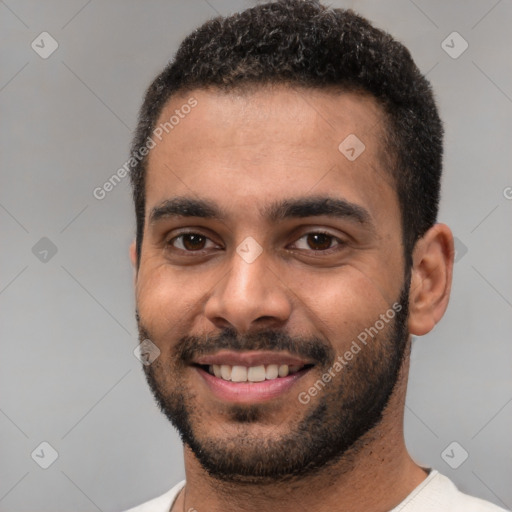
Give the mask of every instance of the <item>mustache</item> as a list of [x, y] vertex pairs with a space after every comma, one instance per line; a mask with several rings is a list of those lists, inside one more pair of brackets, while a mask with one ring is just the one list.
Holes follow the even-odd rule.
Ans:
[[[213, 354], [221, 350], [242, 351], [286, 351], [292, 356], [313, 361], [315, 364], [326, 365], [335, 360], [335, 352], [331, 345], [325, 343], [321, 338], [314, 336], [309, 337], [299, 336], [292, 337], [286, 332], [268, 329], [241, 335], [234, 329], [228, 327], [217, 333], [198, 336], [191, 335], [180, 338], [173, 349], [175, 359], [183, 364], [188, 365], [201, 356]], [[142, 339], [146, 338], [153, 339], [148, 331], [139, 322], [139, 331]]]

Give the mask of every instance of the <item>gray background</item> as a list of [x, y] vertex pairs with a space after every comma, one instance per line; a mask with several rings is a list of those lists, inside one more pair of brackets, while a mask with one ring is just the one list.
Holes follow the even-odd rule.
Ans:
[[[0, 0], [0, 49], [1, 159], [0, 218], [2, 229], [0, 292], [1, 329], [0, 390], [0, 511], [118, 511], [162, 493], [184, 477], [181, 443], [174, 430], [155, 406], [133, 351], [137, 343], [132, 278], [127, 249], [135, 231], [128, 178], [100, 201], [92, 195], [127, 159], [130, 140], [145, 87], [173, 55], [184, 35], [216, 13], [227, 14], [251, 5], [249, 1], [220, 0], [168, 1], [48, 1]], [[435, 87], [446, 129], [445, 175], [440, 220], [449, 224], [459, 242], [452, 297], [445, 319], [427, 337], [415, 339], [405, 421], [407, 444], [415, 460], [449, 475], [461, 489], [508, 508], [512, 507], [512, 385], [511, 381], [512, 343], [511, 235], [512, 185], [511, 169], [512, 91], [510, 59], [512, 4], [509, 0], [451, 1], [396, 0], [384, 2], [332, 1], [333, 6], [352, 7], [403, 42]], [[30, 46], [44, 30], [50, 33], [60, 46], [48, 59], [41, 58]], [[470, 44], [464, 54], [452, 59], [441, 43], [455, 30]], [[51, 450], [38, 446], [45, 440], [59, 455], [47, 470], [38, 465], [51, 462]], [[447, 39], [452, 52], [462, 49], [462, 39]], [[463, 459], [465, 449], [470, 456], [456, 470], [449, 467]], [[455, 440], [458, 444], [448, 449], [449, 459], [440, 455]]]

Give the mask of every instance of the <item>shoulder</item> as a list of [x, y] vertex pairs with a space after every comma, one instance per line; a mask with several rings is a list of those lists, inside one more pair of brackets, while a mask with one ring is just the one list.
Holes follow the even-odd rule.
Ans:
[[445, 476], [438, 473], [438, 477], [442, 480], [445, 480], [445, 487], [450, 489], [450, 494], [452, 502], [452, 510], [456, 511], [473, 512], [506, 512], [506, 510], [488, 501], [464, 493], [459, 490], [452, 481]]
[[420, 484], [401, 504], [394, 508], [392, 512], [489, 512], [506, 512], [505, 510], [485, 500], [462, 493], [449, 478], [432, 469], [427, 479]]
[[135, 507], [125, 511], [126, 512], [169, 512], [176, 498], [181, 490], [185, 484], [185, 479], [177, 484], [171, 489], [164, 494], [160, 496]]

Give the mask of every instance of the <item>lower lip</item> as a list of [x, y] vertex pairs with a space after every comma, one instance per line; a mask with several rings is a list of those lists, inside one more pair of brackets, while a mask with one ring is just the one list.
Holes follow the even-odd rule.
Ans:
[[206, 383], [212, 393], [221, 400], [238, 403], [250, 403], [267, 401], [283, 395], [288, 391], [311, 369], [310, 367], [284, 377], [252, 383], [248, 382], [233, 382], [224, 380], [213, 375], [199, 367], [195, 367], [195, 369]]

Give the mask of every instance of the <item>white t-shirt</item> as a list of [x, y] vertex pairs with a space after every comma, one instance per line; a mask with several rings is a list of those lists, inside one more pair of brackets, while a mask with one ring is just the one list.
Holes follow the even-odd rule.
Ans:
[[[459, 491], [450, 479], [432, 468], [427, 478], [416, 487], [399, 505], [394, 508], [389, 512], [506, 512], [505, 510], [487, 501], [467, 495]], [[185, 484], [185, 480], [183, 480], [166, 493], [161, 496], [124, 512], [169, 512], [177, 496]]]

